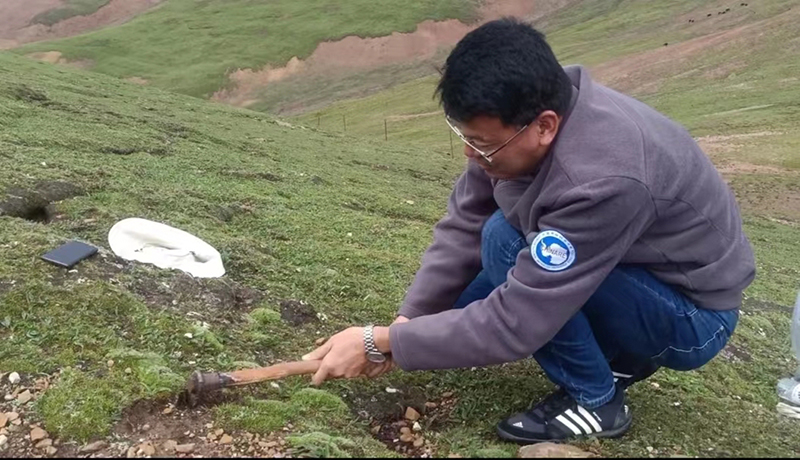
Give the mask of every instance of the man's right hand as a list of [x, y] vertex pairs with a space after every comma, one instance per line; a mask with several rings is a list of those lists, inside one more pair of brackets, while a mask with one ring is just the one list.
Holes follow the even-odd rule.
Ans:
[[[365, 371], [363, 375], [370, 378], [375, 378], [387, 373], [392, 370], [395, 366], [391, 356], [387, 356], [386, 362], [379, 364], [373, 364], [370, 368]], [[398, 316], [393, 322], [392, 324], [398, 324], [408, 322], [409, 318], [402, 316]]]

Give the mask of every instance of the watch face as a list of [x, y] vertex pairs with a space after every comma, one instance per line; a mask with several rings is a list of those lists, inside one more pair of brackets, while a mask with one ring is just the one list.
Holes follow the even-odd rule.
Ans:
[[384, 354], [380, 353], [371, 352], [367, 354], [367, 357], [370, 362], [377, 363], [382, 363], [386, 361], [386, 357]]

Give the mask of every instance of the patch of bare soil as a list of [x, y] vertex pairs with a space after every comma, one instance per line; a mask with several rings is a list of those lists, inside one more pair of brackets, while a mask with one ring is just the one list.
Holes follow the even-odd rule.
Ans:
[[77, 68], [84, 69], [88, 69], [92, 67], [94, 61], [87, 59], [85, 59], [70, 61], [62, 57], [62, 53], [57, 51], [51, 51], [47, 52], [40, 52], [28, 54], [28, 57], [41, 61], [53, 64], [68, 65]]
[[451, 392], [445, 392], [439, 398], [428, 399], [420, 388], [404, 386], [375, 394], [366, 392], [357, 392], [345, 396], [345, 400], [358, 419], [369, 423], [372, 435], [392, 450], [400, 454], [411, 457], [425, 456], [432, 459], [436, 454], [435, 446], [426, 437], [426, 433], [441, 431], [449, 420], [453, 409], [458, 400]]
[[[667, 79], [691, 72], [700, 72], [707, 78], [722, 78], [734, 72], [745, 64], [737, 61], [730, 61], [718, 66], [703, 68], [697, 68], [698, 56], [708, 53], [716, 53], [733, 49], [757, 49], [764, 42], [770, 39], [765, 32], [781, 30], [785, 27], [793, 27], [800, 15], [800, 10], [794, 8], [770, 18], [735, 27], [730, 29], [706, 34], [686, 41], [618, 58], [592, 67], [591, 71], [594, 78], [603, 83], [618, 90], [633, 94], [642, 94], [655, 93]], [[707, 27], [720, 28], [726, 25], [723, 20], [711, 17], [715, 24], [703, 24], [704, 18], [697, 18], [697, 27]]]
[[424, 61], [433, 57], [440, 48], [452, 46], [467, 33], [485, 22], [505, 16], [515, 16], [531, 20], [544, 16], [573, 2], [569, 0], [543, 1], [539, 0], [487, 0], [479, 9], [480, 20], [474, 24], [465, 24], [457, 20], [435, 21], [428, 20], [419, 24], [413, 33], [394, 33], [389, 36], [370, 38], [349, 36], [337, 41], [320, 43], [313, 53], [305, 60], [294, 57], [283, 67], [267, 66], [261, 69], [239, 69], [227, 75], [234, 86], [216, 92], [211, 99], [238, 106], [248, 106], [258, 102], [258, 91], [268, 85], [292, 77], [332, 74], [364, 70], [406, 62]]
[[90, 15], [72, 17], [48, 27], [41, 24], [30, 24], [31, 20], [38, 14], [57, 8], [62, 4], [61, 0], [2, 0], [0, 4], [0, 49], [12, 48], [22, 44], [37, 41], [66, 37], [76, 35], [107, 26], [121, 24], [163, 2], [165, 0], [113, 0]]
[[54, 203], [85, 194], [81, 188], [69, 182], [51, 181], [37, 183], [32, 189], [25, 189], [17, 187], [10, 188], [6, 191], [4, 200], [0, 202], [0, 216], [7, 216], [21, 218], [35, 222], [48, 223], [53, 220], [57, 213]]

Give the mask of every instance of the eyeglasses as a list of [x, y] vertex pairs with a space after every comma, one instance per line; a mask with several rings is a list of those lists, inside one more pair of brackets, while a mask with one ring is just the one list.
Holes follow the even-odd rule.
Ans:
[[449, 126], [464, 143], [477, 153], [488, 163], [492, 163], [491, 157], [505, 147], [524, 131], [531, 123], [525, 125], [505, 142], [495, 149], [488, 153], [485, 152], [470, 142], [466, 137], [454, 124], [448, 116], [445, 116], [445, 120]]

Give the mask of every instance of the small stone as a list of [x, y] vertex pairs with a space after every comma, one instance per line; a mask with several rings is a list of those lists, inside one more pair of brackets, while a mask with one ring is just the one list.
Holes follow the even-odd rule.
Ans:
[[651, 446], [647, 446], [646, 449], [648, 453], [652, 453], [654, 450], [655, 449]]
[[132, 369], [129, 367], [124, 370], [124, 371], [126, 374], [130, 374], [132, 373]]
[[279, 444], [278, 442], [272, 441], [270, 442], [266, 442], [266, 444], [262, 447], [269, 448], [273, 448], [278, 446]]
[[219, 443], [222, 444], [229, 444], [233, 442], [233, 438], [229, 435], [228, 434], [224, 434], [220, 439]]
[[425, 405], [426, 408], [430, 409], [434, 409], [439, 406], [438, 405], [438, 404], [434, 402], [426, 402]]
[[452, 453], [448, 455], [448, 458], [462, 458], [462, 456], [456, 453]]
[[0, 435], [0, 446], [4, 446], [7, 443], [8, 439], [6, 435]]
[[195, 435], [196, 434], [192, 433], [188, 435], [190, 436], [189, 437], [190, 439], [195, 437]]
[[210, 441], [216, 441], [217, 437], [213, 432], [207, 434], [206, 439]]
[[89, 453], [98, 451], [107, 447], [108, 445], [107, 441], [99, 440], [86, 445], [80, 449], [80, 452], [89, 452]]
[[31, 442], [35, 442], [48, 437], [48, 436], [47, 432], [40, 428], [36, 427], [31, 430], [30, 437]]
[[46, 453], [49, 455], [53, 455], [57, 453], [57, 448], [50, 446], [46, 448]]
[[9, 382], [13, 385], [19, 383], [21, 379], [19, 374], [16, 372], [12, 372], [8, 377]]
[[128, 448], [126, 455], [127, 458], [132, 458], [136, 457], [137, 448], [132, 446], [133, 447]]
[[152, 444], [151, 442], [146, 442], [139, 445], [139, 449], [144, 455], [151, 456], [155, 454], [155, 448]]
[[185, 444], [179, 445], [176, 447], [176, 451], [180, 453], [192, 453], [195, 447], [195, 444], [191, 443], [192, 444]]
[[112, 360], [108, 360], [107, 362], [107, 366], [110, 368], [114, 366], [114, 361]]
[[170, 406], [166, 408], [161, 412], [165, 415], [168, 415], [172, 413], [174, 410], [174, 408]]
[[415, 422], [413, 426], [413, 431], [418, 432], [422, 430], [422, 428], [419, 422]]
[[252, 446], [252, 445], [247, 449], [247, 453], [252, 454], [255, 450], [255, 446]]
[[21, 393], [17, 396], [17, 400], [18, 404], [25, 404], [28, 402], [33, 399], [33, 397], [29, 390], [25, 390], [25, 391]]
[[4, 428], [6, 425], [8, 421], [8, 416], [4, 413], [0, 413], [0, 428]]
[[216, 436], [220, 436], [223, 435], [224, 431], [223, 429], [218, 429], [214, 431], [214, 433]]
[[659, 389], [660, 387], [660, 385], [656, 382], [651, 382], [651, 387], [655, 389]]
[[403, 427], [400, 429], [400, 433], [403, 434], [410, 434], [412, 430], [407, 427]]
[[408, 407], [405, 414], [405, 418], [411, 421], [415, 421], [419, 419], [420, 418], [420, 414], [414, 408], [410, 407]]
[[394, 394], [399, 392], [399, 390], [391, 387], [387, 387], [386, 386], [385, 391], [390, 394]]
[[320, 346], [324, 344], [327, 340], [327, 338], [323, 337], [316, 339], [315, 344], [316, 346]]
[[53, 440], [48, 438], [40, 441], [34, 446], [39, 449], [43, 449], [52, 446], [53, 441], [51, 441]]
[[414, 447], [416, 447], [418, 448], [423, 446], [424, 444], [424, 438], [422, 437], [420, 437], [413, 442]]
[[7, 416], [8, 420], [12, 422], [18, 419], [19, 419], [19, 414], [15, 412], [11, 412], [4, 414]]
[[6, 401], [10, 401], [14, 399], [14, 396], [10, 394], [6, 394], [4, 397], [5, 402]]
[[452, 392], [446, 392], [442, 394], [442, 398], [449, 398], [453, 396], [455, 394]]
[[286, 441], [285, 440], [281, 438], [280, 440], [279, 438], [279, 442], [278, 440], [280, 446], [284, 446], [286, 443]]
[[587, 458], [595, 456], [590, 453], [571, 445], [565, 444], [559, 444], [548, 442], [524, 446], [520, 448], [517, 456], [520, 458]]
[[162, 449], [165, 451], [170, 453], [175, 451], [178, 445], [178, 443], [174, 440], [166, 440], [162, 445]]
[[150, 428], [151, 428], [149, 424], [146, 424], [141, 427], [141, 431], [145, 432], [150, 430]]
[[206, 428], [209, 429], [213, 428], [213, 422], [210, 422], [205, 425]]
[[415, 439], [414, 438], [412, 434], [408, 433], [409, 434], [403, 434], [399, 437], [401, 441], [406, 443], [411, 442]]
[[377, 425], [371, 428], [371, 432], [375, 435], [377, 435], [380, 431], [382, 428], [382, 426], [381, 425]]
[[[14, 426], [13, 428], [17, 428], [18, 426], [22, 424], [22, 420], [21, 419], [17, 419], [11, 422]], [[9, 427], [10, 430], [12, 427]], [[11, 431], [15, 431], [17, 430], [13, 430]]]
[[274, 382], [270, 382], [270, 386], [273, 388], [278, 389], [280, 389], [280, 385], [278, 383]]

